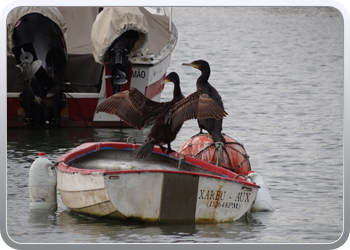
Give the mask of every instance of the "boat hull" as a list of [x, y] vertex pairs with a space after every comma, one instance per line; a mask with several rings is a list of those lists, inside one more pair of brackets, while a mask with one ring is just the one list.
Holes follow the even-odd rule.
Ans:
[[[57, 166], [57, 183], [63, 203], [70, 209], [76, 212], [96, 217], [112, 218], [121, 220], [130, 219], [151, 223], [211, 223], [235, 221], [241, 218], [250, 211], [257, 194], [258, 187], [232, 172], [208, 163], [189, 157], [184, 161], [180, 160], [182, 155], [174, 152], [171, 157], [162, 154], [155, 149], [154, 159], [145, 160], [141, 165], [130, 157], [130, 151], [138, 144], [125, 144], [123, 149], [115, 149], [121, 145], [109, 143], [108, 147], [98, 146], [94, 144], [83, 145], [79, 150], [68, 153], [78, 164], [70, 164], [66, 156], [61, 157], [68, 165], [62, 162]], [[96, 154], [95, 146], [100, 152], [102, 147], [108, 151]], [[82, 164], [86, 165], [86, 169], [77, 168]], [[83, 154], [92, 156], [85, 160]], [[176, 168], [180, 162], [180, 169]], [[158, 161], [158, 165], [153, 163]]]
[[[99, 93], [66, 93], [65, 96], [66, 104], [60, 113], [61, 120], [60, 127], [116, 127], [120, 128], [131, 127], [117, 116], [105, 113], [96, 113], [95, 111], [98, 105], [111, 95], [113, 95], [112, 90], [112, 85], [109, 78], [104, 77], [109, 74], [108, 64], [104, 69], [104, 73], [102, 77], [103, 81], [101, 89]], [[129, 89], [132, 87], [138, 88], [146, 97], [155, 101], [160, 102], [161, 94], [164, 88], [164, 81], [167, 70], [170, 64], [171, 54], [167, 58], [155, 65], [133, 65], [131, 71], [129, 84], [122, 89], [122, 91]], [[25, 117], [25, 110], [21, 107], [19, 95], [22, 93], [19, 92], [15, 93], [7, 93], [7, 127], [12, 128], [23, 128], [28, 126], [24, 123]], [[43, 99], [45, 103], [53, 103], [53, 96], [49, 95]]]

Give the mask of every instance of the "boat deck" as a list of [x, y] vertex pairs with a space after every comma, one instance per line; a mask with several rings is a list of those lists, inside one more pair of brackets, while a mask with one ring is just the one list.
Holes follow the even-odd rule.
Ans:
[[139, 170], [167, 170], [174, 171], [179, 170], [187, 172], [191, 172], [207, 174], [224, 177], [224, 176], [217, 173], [213, 172], [192, 164], [190, 164], [184, 161], [161, 154], [153, 154], [149, 157], [144, 159], [135, 159], [130, 156], [132, 150], [105, 149], [105, 150], [97, 151], [76, 159], [66, 164], [70, 167], [81, 169], [104, 169], [108, 171], [116, 171]]

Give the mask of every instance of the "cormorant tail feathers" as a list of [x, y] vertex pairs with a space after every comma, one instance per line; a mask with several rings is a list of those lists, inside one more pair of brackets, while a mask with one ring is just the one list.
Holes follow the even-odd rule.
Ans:
[[212, 136], [214, 141], [217, 142], [221, 142], [226, 143], [226, 141], [221, 132], [219, 131], [210, 131], [210, 135]]
[[142, 159], [140, 158], [145, 158], [151, 155], [154, 147], [155, 146], [155, 142], [152, 138], [151, 140], [149, 140], [144, 144], [139, 147], [132, 152], [131, 156], [135, 158]]

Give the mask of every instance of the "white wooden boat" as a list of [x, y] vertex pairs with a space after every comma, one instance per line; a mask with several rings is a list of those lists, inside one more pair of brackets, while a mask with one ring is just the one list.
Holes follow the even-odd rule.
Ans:
[[152, 223], [178, 223], [182, 222], [197, 223], [211, 223], [233, 221], [240, 219], [249, 212], [256, 198], [259, 186], [231, 171], [189, 156], [185, 156], [176, 152], [166, 155], [156, 146], [152, 155], [145, 159], [135, 159], [130, 156], [131, 151], [141, 145], [139, 144], [112, 142], [96, 142], [83, 144], [60, 157], [56, 166], [57, 174], [57, 185], [64, 204], [73, 211], [96, 217], [113, 218], [121, 220], [130, 219]]
[[[104, 113], [95, 113], [96, 107], [104, 100], [115, 93], [135, 87], [152, 100], [159, 101], [167, 70], [170, 64], [171, 54], [177, 43], [177, 30], [171, 19], [171, 8], [125, 7], [109, 7], [101, 9], [97, 7], [17, 7], [10, 12], [7, 19], [7, 52], [7, 127], [123, 127], [128, 126], [119, 117]], [[126, 40], [125, 35], [129, 32], [137, 32], [137, 38], [132, 41]], [[123, 54], [128, 45], [133, 46]], [[16, 66], [20, 65], [25, 74]], [[122, 40], [122, 44], [116, 43]]]

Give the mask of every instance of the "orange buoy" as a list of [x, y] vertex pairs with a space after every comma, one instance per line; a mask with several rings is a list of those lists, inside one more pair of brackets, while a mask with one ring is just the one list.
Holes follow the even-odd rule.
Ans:
[[215, 142], [209, 134], [199, 134], [192, 137], [187, 141], [181, 145], [177, 151], [178, 152], [184, 155], [192, 155], [201, 160], [226, 168], [233, 170], [236, 174], [248, 175], [248, 173], [251, 169], [249, 158], [242, 144], [238, 142], [232, 138], [224, 134], [223, 135], [226, 140], [225, 146], [224, 144]]

